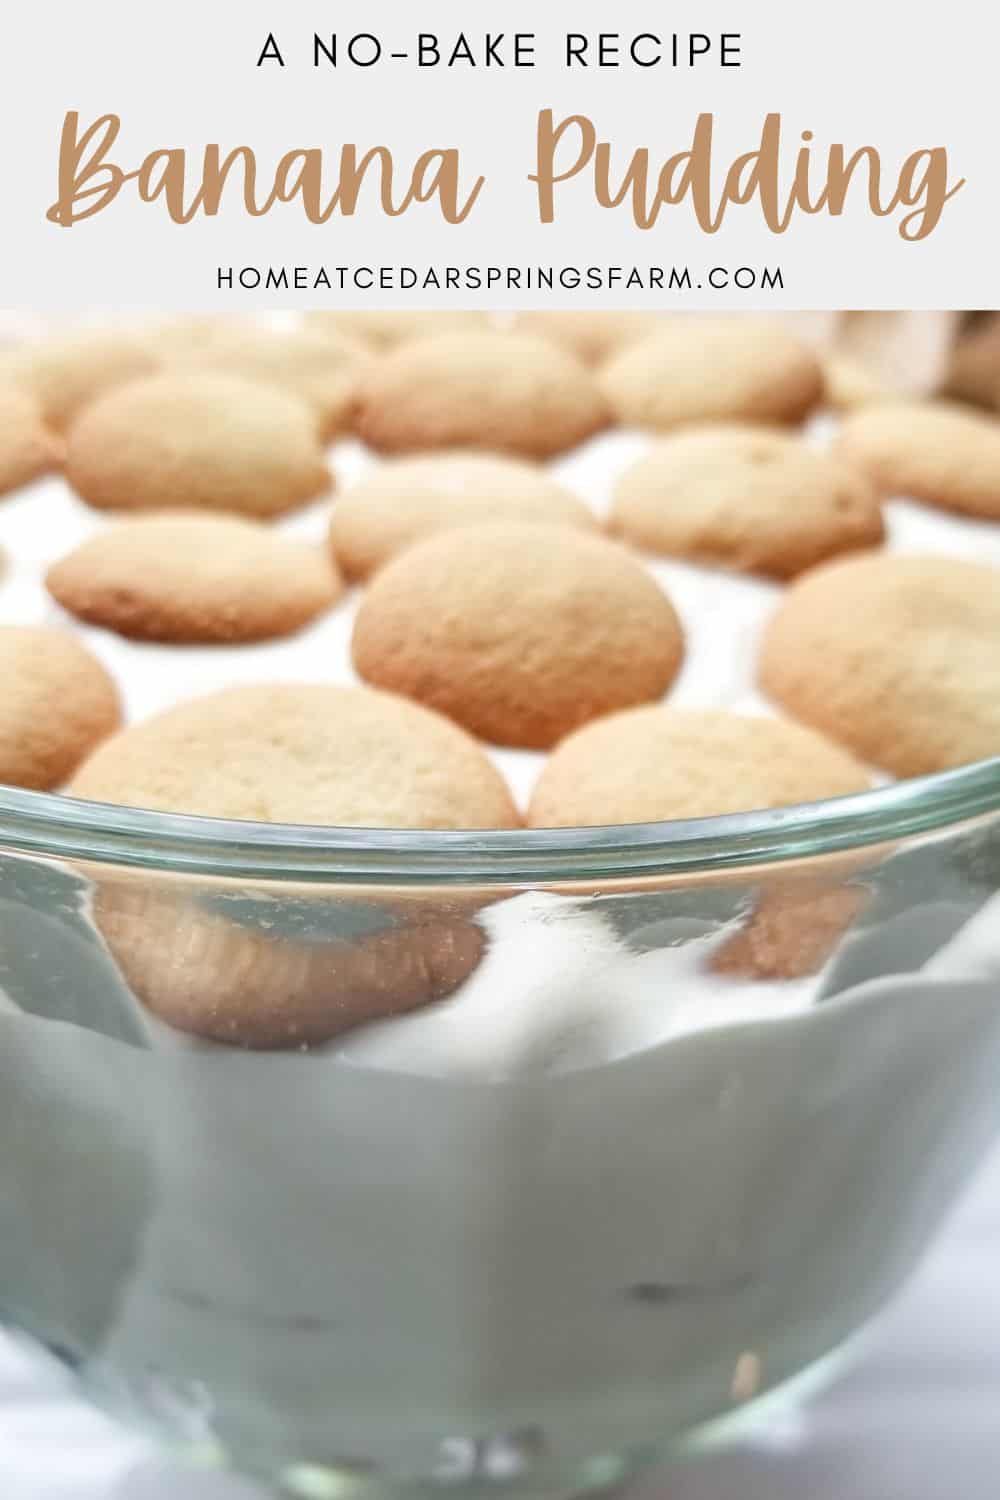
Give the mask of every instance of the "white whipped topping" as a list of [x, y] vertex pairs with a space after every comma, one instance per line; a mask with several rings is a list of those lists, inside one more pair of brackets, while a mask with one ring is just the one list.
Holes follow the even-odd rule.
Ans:
[[650, 952], [636, 952], [621, 942], [603, 914], [572, 899], [547, 892], [525, 892], [485, 910], [479, 917], [490, 938], [487, 954], [456, 999], [348, 1034], [337, 1047], [337, 1055], [356, 1063], [408, 1072], [497, 1077], [563, 1071], [612, 1061], [673, 1037], [745, 1020], [780, 1017], [806, 1008], [816, 987], [816, 979], [754, 983], [752, 1009], [745, 984], [707, 972], [707, 960], [729, 935], [728, 928], [704, 938], [688, 938]]

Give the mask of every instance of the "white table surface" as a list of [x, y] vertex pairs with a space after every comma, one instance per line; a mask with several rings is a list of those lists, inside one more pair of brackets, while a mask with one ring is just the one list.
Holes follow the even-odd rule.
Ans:
[[[967, 1196], [933, 1255], [904, 1294], [877, 1325], [861, 1361], [803, 1413], [772, 1424], [764, 1436], [637, 1486], [628, 1500], [866, 1500], [996, 1500], [1000, 1490], [1000, 1152]], [[54, 1367], [42, 1368], [11, 1339], [0, 1338], [0, 1498], [7, 1500], [254, 1500], [258, 1492], [240, 1480], [214, 1475], [195, 1478], [164, 1466], [142, 1444], [75, 1400], [69, 1383]]]

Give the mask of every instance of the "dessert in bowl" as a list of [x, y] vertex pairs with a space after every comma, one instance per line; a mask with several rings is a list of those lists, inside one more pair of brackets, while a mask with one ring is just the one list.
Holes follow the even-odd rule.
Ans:
[[[637, 610], [654, 642], [651, 677], [601, 679], [587, 723], [563, 722], [572, 697], [560, 676], [560, 723], [525, 731], [524, 666], [551, 671], [523, 612], [511, 626], [526, 634], [514, 659], [491, 657], [497, 701], [507, 712], [487, 749], [473, 737], [474, 653], [490, 640], [487, 613], [454, 640], [447, 709], [433, 673], [351, 681], [352, 598], [327, 583], [330, 606], [296, 635], [215, 645], [149, 641], [176, 558], [128, 565], [142, 575], [145, 634], [121, 611], [120, 542], [86, 573], [87, 612], [71, 624], [45, 599], [42, 576], [115, 525], [97, 520], [54, 477], [0, 510], [10, 618], [35, 629], [72, 631], [119, 685], [129, 723], [87, 744], [40, 790], [0, 790], [0, 989], [7, 1141], [0, 1175], [0, 1299], [5, 1320], [59, 1351], [86, 1390], [185, 1453], [207, 1454], [304, 1494], [502, 1487], [515, 1494], [613, 1484], [654, 1455], [671, 1458], [820, 1366], [864, 1328], [902, 1284], [998, 1128], [1000, 761], [979, 758], [919, 778], [873, 786], [872, 714], [818, 724], [786, 622], [808, 614], [817, 569], [871, 567], [869, 556], [817, 563], [785, 590], [765, 577], [682, 560], [642, 564], [668, 596], [661, 607], [630, 585], [620, 541], [603, 542], [576, 515], [564, 554], [612, 548], [614, 579], [625, 576], [618, 631]], [[895, 503], [884, 508], [894, 564], [898, 553], [934, 551], [988, 569], [991, 522]], [[560, 463], [558, 480], [584, 497], [634, 458], [638, 439], [615, 433]], [[589, 571], [575, 593], [562, 566], [547, 571], [552, 623], [572, 618], [592, 678], [596, 624]], [[360, 609], [375, 609], [391, 572], [441, 540], [407, 536]], [[524, 517], [484, 516], [495, 573]], [[326, 507], [281, 523], [298, 545], [326, 530]], [[922, 625], [931, 641], [965, 626], [948, 601]], [[185, 631], [205, 618], [195, 563], [183, 594]], [[856, 648], [834, 629], [816, 669], [836, 680], [837, 661]], [[788, 717], [760, 716], [758, 661]], [[430, 632], [441, 591], [419, 592], [414, 629]], [[62, 607], [80, 611], [80, 553]], [[333, 452], [341, 474], [364, 456], [344, 445]], [[730, 546], [724, 517], [701, 547]]]
[[[71, 1361], [88, 1391], [200, 1456], [208, 1444], [247, 1470], [288, 1483], [318, 1469], [363, 1488], [399, 1491], [447, 1476], [563, 1490], [622, 1477], [645, 1457], [684, 1451], [700, 1428], [800, 1374], [856, 1334], [908, 1274], [997, 1129], [1000, 768], [994, 762], [810, 808], [621, 830], [395, 833], [215, 823], [11, 792], [3, 800], [4, 1105], [11, 1150], [2, 1175], [4, 1315]], [[258, 1005], [291, 994], [341, 1012], [348, 1029], [324, 1040], [260, 1034]], [[242, 1047], [192, 1037], [170, 1002], [164, 964], [185, 976], [187, 1003], [226, 1020]], [[158, 993], [138, 971], [144, 941], [159, 958]]]

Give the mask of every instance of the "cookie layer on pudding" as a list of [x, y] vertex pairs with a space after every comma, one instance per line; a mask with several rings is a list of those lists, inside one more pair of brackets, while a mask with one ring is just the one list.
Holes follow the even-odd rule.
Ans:
[[249, 642], [291, 635], [334, 604], [344, 588], [332, 560], [322, 549], [276, 535], [266, 524], [237, 517], [193, 512], [160, 512], [129, 518], [90, 538], [47, 570], [46, 585], [53, 598], [77, 618], [135, 639], [180, 644]]
[[898, 776], [913, 776], [1000, 754], [1000, 570], [957, 559], [881, 554], [836, 561], [806, 574], [791, 587], [766, 629], [759, 665], [760, 686], [787, 712], [836, 739], [866, 761]]
[[511, 333], [485, 331], [465, 334], [444, 334], [403, 344], [374, 364], [361, 386], [358, 429], [363, 440], [381, 452], [404, 453], [430, 449], [469, 447], [541, 459], [569, 449], [607, 425], [611, 412], [590, 373], [572, 356], [544, 340]]
[[199, 509], [228, 511], [263, 518], [281, 514], [321, 495], [332, 483], [319, 438], [314, 410], [300, 398], [275, 387], [228, 374], [187, 370], [167, 372], [121, 387], [90, 406], [73, 426], [67, 443], [66, 477], [82, 499], [96, 508], [116, 510]]
[[622, 475], [615, 488], [610, 527], [632, 543], [647, 550], [713, 566], [788, 578], [834, 554], [876, 546], [885, 538], [877, 490], [863, 471], [781, 432], [747, 426], [724, 426], [695, 429], [664, 438]]
[[860, 792], [871, 785], [871, 775], [851, 755], [816, 732], [787, 721], [715, 711], [682, 710], [656, 705], [610, 715], [577, 731], [558, 745], [541, 773], [531, 799], [528, 820], [533, 827], [623, 824], [706, 817], [771, 808]]
[[0, 782], [35, 790], [56, 790], [90, 752], [119, 726], [122, 713], [116, 684], [90, 651], [71, 633], [56, 628], [1, 625], [0, 642]]
[[596, 530], [597, 523], [588, 507], [537, 465], [513, 458], [463, 451], [389, 460], [375, 467], [337, 499], [331, 520], [330, 541], [335, 556], [349, 578], [365, 578], [407, 547], [437, 533], [463, 526], [499, 521], [563, 523], [585, 529]]
[[615, 543], [566, 527], [505, 523], [462, 528], [441, 534], [406, 551], [381, 570], [368, 588], [356, 618], [351, 654], [359, 675], [378, 686], [419, 699], [485, 739], [499, 744], [544, 748], [589, 719], [635, 703], [659, 698], [669, 687], [681, 663], [684, 647], [682, 629], [671, 603], [640, 562]]

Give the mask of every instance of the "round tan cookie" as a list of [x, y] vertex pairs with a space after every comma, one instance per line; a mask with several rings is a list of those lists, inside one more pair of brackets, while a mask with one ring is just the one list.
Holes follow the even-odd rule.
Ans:
[[854, 793], [867, 789], [871, 781], [866, 769], [841, 749], [810, 730], [777, 719], [746, 717], [727, 712], [678, 710], [655, 705], [612, 715], [576, 732], [558, 746], [541, 773], [530, 804], [528, 822], [534, 827], [626, 824], [747, 812]]
[[372, 356], [359, 340], [303, 330], [278, 330], [263, 326], [219, 320], [200, 332], [194, 328], [186, 341], [168, 328], [165, 333], [165, 362], [172, 366], [215, 369], [276, 386], [301, 397], [316, 409], [322, 435], [327, 439], [347, 429], [354, 415], [359, 381]]
[[18, 489], [58, 466], [62, 457], [62, 444], [43, 424], [39, 406], [33, 398], [15, 387], [0, 388], [0, 495]]
[[611, 529], [646, 550], [779, 578], [788, 578], [833, 554], [877, 545], [885, 536], [879, 501], [873, 485], [863, 472], [782, 432], [755, 427], [719, 426], [681, 432], [662, 440], [622, 475], [616, 488], [611, 516]]
[[884, 554], [839, 560], [810, 572], [791, 588], [769, 624], [763, 643], [759, 672], [762, 688], [793, 715], [850, 747], [858, 756], [900, 776], [917, 775], [1000, 754], [1000, 570], [959, 560]]
[[823, 394], [823, 377], [818, 355], [784, 328], [753, 317], [705, 318], [687, 315], [670, 318], [656, 334], [629, 346], [601, 369], [598, 379], [621, 422], [658, 431], [700, 421], [747, 421], [780, 424], [798, 423], [817, 405]]
[[135, 639], [180, 643], [249, 642], [291, 634], [331, 606], [343, 588], [332, 562], [318, 548], [276, 536], [265, 524], [234, 517], [191, 512], [159, 512], [131, 518], [89, 539], [49, 569], [45, 582], [55, 600], [77, 617]]
[[478, 332], [491, 327], [491, 320], [488, 313], [471, 310], [433, 311], [377, 309], [371, 310], [316, 311], [305, 315], [304, 324], [309, 328], [337, 337], [341, 335], [363, 340], [372, 349], [383, 352], [415, 339], [446, 333]]
[[587, 364], [598, 365], [620, 350], [655, 331], [662, 318], [660, 314], [623, 311], [553, 311], [533, 310], [517, 314], [513, 326], [516, 331], [548, 339], [564, 348]]
[[921, 401], [878, 405], [853, 414], [841, 424], [836, 445], [837, 453], [867, 471], [885, 495], [916, 500], [973, 516], [1000, 519], [1000, 421], [947, 402]]
[[638, 561], [612, 542], [565, 527], [493, 523], [446, 532], [405, 551], [379, 572], [367, 591], [355, 621], [352, 651], [356, 671], [370, 682], [426, 702], [489, 741], [527, 747], [547, 747], [570, 730], [605, 712], [662, 696], [676, 674], [683, 655], [682, 629], [670, 603]]
[[173, 371], [130, 383], [87, 408], [70, 431], [65, 464], [67, 478], [83, 499], [95, 507], [126, 510], [199, 509], [230, 511], [258, 517], [278, 515], [320, 495], [332, 481], [319, 441], [313, 411], [302, 400], [275, 387], [216, 372]]
[[552, 478], [543, 468], [514, 459], [468, 451], [388, 461], [375, 467], [337, 501], [333, 513], [329, 535], [334, 553], [349, 578], [367, 577], [396, 554], [432, 534], [460, 526], [498, 520], [561, 523], [596, 530], [596, 522], [588, 507]]
[[775, 883], [765, 888], [745, 923], [715, 951], [711, 965], [712, 972], [763, 979], [791, 979], [818, 973], [835, 953], [846, 931], [870, 902], [870, 891], [861, 883], [829, 883], [808, 879]]
[[468, 736], [440, 716], [394, 695], [364, 689], [287, 683], [238, 687], [176, 706], [113, 737], [81, 767], [70, 788], [75, 796], [167, 811], [234, 819], [312, 824], [410, 828], [479, 828], [516, 826], [520, 822], [505, 782], [481, 748]]
[[579, 361], [544, 340], [500, 332], [441, 335], [404, 344], [375, 363], [362, 383], [358, 428], [361, 437], [373, 447], [388, 453], [463, 446], [543, 458], [572, 447], [606, 425], [610, 413], [593, 379]]
[[45, 423], [61, 433], [88, 404], [120, 385], [152, 373], [157, 368], [158, 359], [146, 340], [139, 333], [124, 331], [82, 332], [23, 344], [0, 360], [0, 376], [30, 394], [39, 403]]
[[[255, 928], [229, 918], [182, 893], [124, 886], [102, 888], [94, 902], [94, 918], [130, 989], [152, 1014], [180, 1031], [219, 1043], [263, 1050], [322, 1045], [355, 1026], [387, 1018], [445, 999], [473, 972], [485, 950], [484, 931], [457, 910], [415, 907], [411, 913], [384, 911], [378, 924], [361, 920], [356, 933], [337, 940], [276, 930], [287, 905], [277, 906], [277, 914]], [[332, 912], [349, 916], [351, 903], [340, 898]], [[357, 903], [362, 920], [367, 912]]]
[[97, 744], [118, 727], [121, 715], [117, 689], [103, 667], [71, 633], [51, 628], [2, 625], [0, 629], [0, 782], [35, 790], [50, 790], [59, 786]]

